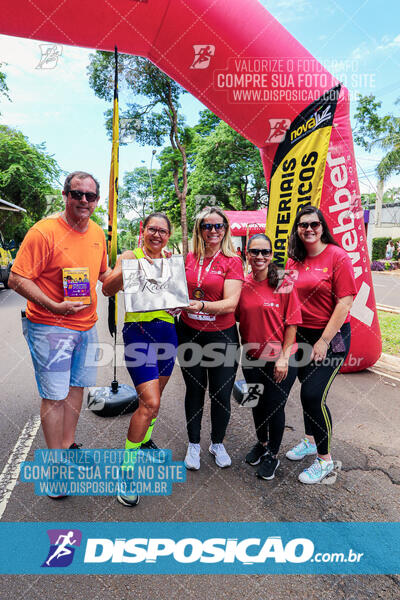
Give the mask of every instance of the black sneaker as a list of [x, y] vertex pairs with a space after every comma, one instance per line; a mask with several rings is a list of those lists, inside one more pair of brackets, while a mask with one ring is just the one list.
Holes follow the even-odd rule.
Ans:
[[268, 452], [267, 448], [262, 444], [259, 442], [257, 442], [245, 457], [245, 461], [249, 464], [253, 466], [254, 466], [260, 463], [261, 458]]
[[150, 450], [151, 452], [151, 460], [150, 462], [159, 464], [163, 464], [165, 461], [165, 453], [161, 451], [159, 447], [154, 443], [152, 439], [150, 439], [150, 440], [146, 442], [141, 444], [140, 449], [141, 450]]
[[271, 480], [274, 478], [276, 470], [280, 463], [279, 459], [275, 458], [268, 452], [267, 453], [262, 460], [261, 464], [256, 473], [257, 477], [261, 478], [265, 480]]
[[140, 448], [142, 449], [159, 450], [158, 446], [154, 443], [152, 439], [151, 439], [146, 442], [141, 444]]
[[[86, 468], [94, 466], [94, 461], [92, 456], [88, 450], [82, 449], [82, 444], [78, 444], [74, 442], [70, 446], [67, 451], [67, 460], [66, 462], [72, 466], [82, 466], [82, 465]], [[73, 452], [68, 452], [72, 450]]]

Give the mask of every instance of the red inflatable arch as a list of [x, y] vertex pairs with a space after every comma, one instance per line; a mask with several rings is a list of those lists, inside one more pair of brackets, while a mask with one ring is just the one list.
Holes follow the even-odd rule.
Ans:
[[1, 33], [57, 43], [113, 51], [116, 44], [120, 52], [147, 57], [237, 131], [259, 147], [270, 192], [270, 203], [267, 230], [274, 243], [275, 255], [283, 266], [285, 260], [288, 233], [298, 206], [311, 202], [322, 209], [337, 240], [351, 256], [358, 290], [352, 312], [353, 341], [345, 369], [354, 371], [363, 369], [375, 363], [381, 353], [381, 341], [369, 264], [350, 125], [348, 92], [255, 0], [99, 0], [15, 0], [2, 5]]

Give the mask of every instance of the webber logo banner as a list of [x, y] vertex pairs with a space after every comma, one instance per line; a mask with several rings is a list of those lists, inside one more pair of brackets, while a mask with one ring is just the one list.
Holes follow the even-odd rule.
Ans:
[[283, 267], [286, 261], [288, 240], [295, 217], [299, 209], [303, 206], [310, 203], [318, 207], [320, 204], [326, 160], [335, 112], [340, 90], [340, 84], [327, 92], [298, 115], [287, 131], [284, 139], [277, 149], [271, 174], [270, 187], [270, 198], [266, 229], [273, 245], [275, 260], [279, 266]]

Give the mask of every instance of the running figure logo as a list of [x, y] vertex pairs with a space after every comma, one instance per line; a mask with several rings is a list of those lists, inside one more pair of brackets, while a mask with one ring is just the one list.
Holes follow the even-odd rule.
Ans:
[[260, 399], [263, 393], [264, 389], [264, 385], [261, 383], [250, 384], [244, 383], [243, 386], [243, 398], [240, 405], [252, 408], [257, 406]]
[[290, 119], [284, 119], [269, 119], [270, 132], [266, 140], [266, 143], [278, 143], [282, 142], [285, 137], [286, 132], [289, 128], [291, 123]]
[[53, 69], [57, 66], [58, 60], [62, 53], [63, 48], [61, 45], [53, 44], [40, 44], [39, 46], [41, 53], [40, 63], [36, 67], [36, 69]]
[[[46, 369], [61, 372], [69, 369], [71, 357], [71, 353], [74, 349], [74, 342], [75, 338], [74, 334], [68, 334], [68, 335], [56, 333], [48, 333], [49, 353], [49, 361], [46, 366]], [[51, 368], [54, 364], [56, 366], [51, 369]], [[64, 364], [61, 364], [65, 361], [68, 361]]]
[[193, 69], [205, 69], [209, 66], [211, 58], [215, 53], [215, 45], [193, 45], [193, 49], [195, 54], [193, 62], [190, 68]]
[[79, 530], [67, 530], [55, 529], [53, 530], [48, 530], [47, 532], [50, 542], [50, 546], [46, 561], [40, 566], [45, 567], [66, 567], [71, 564], [74, 556], [75, 548], [80, 546], [82, 537], [82, 532]]

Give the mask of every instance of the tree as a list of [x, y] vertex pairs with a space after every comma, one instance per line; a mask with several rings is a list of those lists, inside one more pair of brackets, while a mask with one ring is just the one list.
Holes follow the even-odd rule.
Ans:
[[148, 213], [153, 211], [153, 207], [152, 188], [150, 178], [154, 181], [158, 171], [152, 168], [151, 172], [145, 167], [137, 167], [132, 171], [126, 172], [123, 179], [123, 184], [119, 191], [118, 208], [119, 217], [125, 216], [127, 212], [134, 211], [136, 217], [143, 219]]
[[214, 131], [221, 121], [213, 112], [208, 109], [204, 109], [206, 110], [201, 111], [199, 115], [199, 122], [194, 128], [196, 132], [202, 137], [205, 137], [209, 135]]
[[95, 210], [91, 215], [91, 219], [102, 228], [105, 229], [105, 222], [108, 214], [106, 209], [105, 208], [101, 206], [97, 206]]
[[122, 252], [126, 250], [130, 250], [136, 247], [139, 235], [140, 227], [140, 219], [130, 219], [123, 217], [119, 219], [118, 228], [118, 252]]
[[388, 189], [387, 189], [384, 196], [383, 201], [386, 203], [391, 203], [399, 202], [400, 200], [400, 188], [392, 187]]
[[[180, 107], [179, 98], [186, 91], [161, 71], [147, 59], [128, 55], [119, 55], [119, 75], [121, 83], [121, 90], [124, 85], [135, 96], [139, 96], [145, 99], [144, 103], [132, 102], [127, 103], [127, 109], [121, 112], [121, 119], [123, 123], [125, 136], [135, 135], [136, 139], [140, 144], [161, 146], [167, 137], [174, 153], [171, 162], [171, 173], [175, 192], [180, 208], [180, 220], [183, 238], [183, 251], [186, 256], [188, 250], [186, 204], [186, 199], [188, 188], [188, 168], [186, 148], [186, 141], [187, 135], [184, 123], [178, 112]], [[114, 54], [102, 51], [90, 56], [90, 64], [88, 68], [90, 86], [98, 97], [111, 101], [113, 92]], [[112, 113], [110, 109], [106, 114], [106, 126], [111, 135]]]
[[268, 194], [261, 159], [258, 149], [250, 142], [235, 131], [228, 125], [222, 121], [217, 124], [213, 123], [211, 133], [206, 137], [200, 138], [197, 149], [197, 156], [195, 160], [195, 168], [189, 179], [191, 197], [196, 196], [215, 196], [217, 204], [232, 210], [256, 210], [261, 206], [265, 206], [268, 201]]
[[[0, 225], [6, 239], [13, 237], [18, 244], [22, 240], [27, 230], [38, 220], [50, 212], [56, 212], [58, 206], [56, 189], [59, 185], [59, 178], [62, 172], [55, 159], [45, 151], [45, 144], [34, 145], [19, 131], [0, 124], [0, 197], [23, 208], [28, 212], [21, 217], [20, 213], [7, 212]], [[51, 200], [55, 201], [54, 207]]]
[[[10, 100], [9, 93], [8, 95], [9, 89], [6, 82], [6, 74], [0, 71], [0, 96], [2, 96]], [[5, 67], [5, 63], [0, 63], [0, 70], [4, 65]]]
[[[359, 95], [355, 117], [358, 127], [354, 136], [355, 142], [370, 153], [375, 146], [386, 152], [378, 164], [376, 170], [378, 179], [376, 203], [376, 222], [379, 227], [381, 220], [381, 210], [384, 187], [384, 183], [391, 175], [400, 173], [400, 117], [389, 115], [379, 116], [378, 111], [382, 104], [380, 101], [377, 101], [374, 95], [365, 96]], [[395, 103], [400, 104], [400, 97]]]

